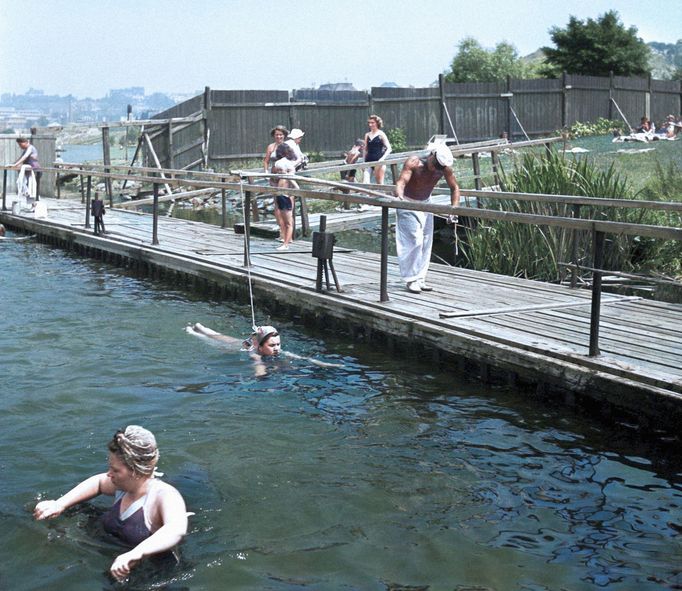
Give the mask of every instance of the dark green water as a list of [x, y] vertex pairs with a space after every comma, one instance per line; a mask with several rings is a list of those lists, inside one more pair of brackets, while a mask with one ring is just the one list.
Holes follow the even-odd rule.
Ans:
[[[491, 389], [407, 358], [394, 359], [368, 344], [332, 336], [323, 340], [283, 318], [269, 319], [283, 330], [285, 347], [298, 353], [344, 363], [344, 369], [322, 369], [301, 364], [276, 367], [264, 378], [254, 378], [248, 362], [238, 353], [228, 353], [182, 332], [187, 322], [197, 321], [235, 335], [247, 333], [251, 319], [246, 306], [195, 295], [31, 242], [0, 244], [1, 325], [0, 342], [0, 590], [177, 589], [208, 590], [349, 590], [450, 589], [539, 590], [580, 589], [652, 590], [682, 585], [679, 505], [682, 501], [680, 459], [670, 441], [653, 436], [644, 441], [633, 427], [605, 424], [559, 407], [544, 405], [504, 389]], [[106, 443], [118, 426], [139, 422], [156, 432], [162, 454], [160, 466], [194, 512], [179, 571], [155, 573], [142, 567], [127, 587], [113, 585], [106, 573], [118, 550], [100, 537], [90, 508], [83, 507], [49, 523], [33, 521], [30, 512], [38, 498], [55, 498], [86, 477], [106, 468]], [[93, 504], [107, 507], [106, 497]]]

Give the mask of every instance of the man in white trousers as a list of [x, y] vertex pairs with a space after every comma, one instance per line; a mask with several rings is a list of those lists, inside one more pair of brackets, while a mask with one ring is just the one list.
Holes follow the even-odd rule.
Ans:
[[[397, 209], [396, 242], [400, 271], [408, 291], [415, 294], [434, 289], [425, 282], [430, 262], [433, 239], [433, 214], [425, 212], [402, 209]], [[458, 207], [460, 199], [460, 189], [452, 169], [453, 157], [451, 150], [444, 144], [438, 144], [427, 157], [410, 156], [406, 161], [396, 185], [396, 197], [401, 200], [428, 203], [434, 188], [443, 177], [451, 191], [451, 206]], [[450, 216], [449, 222], [456, 223], [456, 216]]]

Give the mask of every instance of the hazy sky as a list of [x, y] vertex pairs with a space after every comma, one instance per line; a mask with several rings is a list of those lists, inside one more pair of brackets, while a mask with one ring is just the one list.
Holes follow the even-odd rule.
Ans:
[[360, 90], [391, 81], [401, 85], [427, 86], [449, 65], [462, 38], [472, 36], [488, 49], [504, 39], [514, 45], [522, 56], [551, 43], [548, 31], [552, 26], [565, 27], [571, 14], [581, 19], [596, 17], [613, 8], [626, 26], [636, 26], [643, 40], [674, 43], [682, 37], [682, 4], [680, 0], [466, 0], [412, 0], [356, 1], [298, 0], [289, 2], [252, 0], [202, 0], [198, 2], [171, 0], [39, 0], [32, 2], [0, 0], [0, 92], [24, 93], [31, 87], [53, 94], [100, 98], [111, 88], [143, 86], [147, 94], [158, 91], [188, 93], [208, 86], [215, 89], [296, 89], [331, 82], [351, 82]]

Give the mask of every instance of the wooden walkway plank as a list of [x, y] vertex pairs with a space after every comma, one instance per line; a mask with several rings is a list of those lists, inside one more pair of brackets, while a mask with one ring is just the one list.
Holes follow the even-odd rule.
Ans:
[[[333, 263], [344, 292], [338, 294], [334, 288], [319, 294], [314, 291], [318, 268], [309, 243], [297, 239], [288, 251], [277, 250], [278, 242], [251, 236], [251, 268], [243, 267], [244, 236], [235, 231], [188, 220], [162, 217], [158, 220], [159, 245], [152, 245], [152, 217], [148, 214], [108, 208], [105, 220], [107, 234], [98, 238], [85, 228], [84, 205], [70, 201], [48, 200], [49, 219], [36, 221], [28, 214], [0, 213], [3, 223], [48, 236], [69, 236], [68, 242], [144, 260], [148, 263], [217, 281], [245, 284], [251, 275], [255, 293], [310, 311], [346, 319], [348, 323], [428, 344], [444, 351], [556, 381], [563, 381], [567, 388], [601, 396], [635, 412], [646, 401], [657, 400], [667, 414], [678, 408], [682, 418], [682, 306], [604, 293], [601, 306], [600, 357], [588, 357], [591, 295], [589, 291], [432, 263], [428, 280], [436, 290], [415, 295], [407, 292], [399, 274], [396, 257], [388, 257], [389, 302], [379, 302], [379, 284], [381, 261], [379, 254], [335, 248]], [[341, 211], [338, 219], [343, 223], [349, 217]]]

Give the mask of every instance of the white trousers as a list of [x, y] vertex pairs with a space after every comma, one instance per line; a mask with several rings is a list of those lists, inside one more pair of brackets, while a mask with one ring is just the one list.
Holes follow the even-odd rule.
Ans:
[[[418, 281], [424, 281], [426, 277], [430, 263], [433, 240], [433, 214], [426, 212], [398, 209], [397, 213], [396, 234], [396, 245], [400, 271], [402, 279], [406, 282]], [[420, 203], [428, 203], [427, 200]]]
[[29, 165], [21, 165], [17, 180], [17, 192], [18, 196], [28, 196], [36, 198], [36, 182], [35, 175], [31, 166]]

